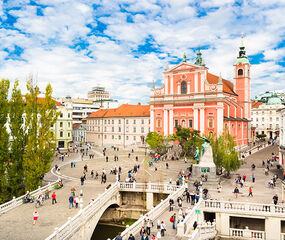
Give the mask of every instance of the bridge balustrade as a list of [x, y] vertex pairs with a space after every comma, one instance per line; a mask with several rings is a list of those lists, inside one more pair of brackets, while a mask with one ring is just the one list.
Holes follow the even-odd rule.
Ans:
[[160, 203], [154, 208], [143, 216], [142, 216], [134, 223], [129, 227], [123, 231], [121, 235], [123, 240], [127, 240], [130, 234], [132, 234], [135, 236], [140, 230], [144, 223], [145, 216], [148, 215], [148, 217], [154, 221], [164, 212], [168, 209], [169, 205], [169, 200], [170, 198], [175, 199], [182, 195], [185, 190], [185, 188], [183, 187], [181, 187], [171, 194], [164, 200]]
[[238, 229], [230, 228], [230, 236], [237, 237], [247, 238], [252, 239], [265, 239], [265, 232], [263, 231], [254, 230], [244, 229]]
[[[0, 215], [19, 206], [21, 206], [23, 203], [23, 199], [25, 195], [23, 195], [17, 198], [13, 197], [13, 198], [11, 201], [4, 203], [0, 205]], [[39, 188], [31, 192], [30, 191], [30, 195], [35, 197], [35, 198], [39, 197], [37, 196], [42, 193], [42, 194], [48, 189], [50, 192], [53, 188], [53, 185], [57, 182], [51, 182], [45, 186]]]
[[252, 213], [256, 214], [265, 215], [282, 216], [285, 212], [285, 206], [281, 205], [267, 204], [252, 203], [246, 202], [240, 202], [216, 200], [205, 200], [203, 205], [202, 208], [206, 208], [208, 210], [220, 211], [227, 212], [231, 212], [233, 213], [237, 212]]
[[81, 211], [80, 211], [73, 217], [67, 221], [64, 225], [57, 229], [54, 233], [49, 236], [46, 240], [56, 240], [67, 239], [69, 238], [75, 233], [92, 217], [101, 209], [104, 204], [114, 197], [116, 197], [115, 194], [119, 192], [119, 182], [114, 183], [110, 188], [100, 195], [92, 202]]

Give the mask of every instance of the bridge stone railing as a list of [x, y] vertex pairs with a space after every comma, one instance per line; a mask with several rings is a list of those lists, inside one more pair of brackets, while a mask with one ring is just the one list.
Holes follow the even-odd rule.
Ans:
[[[140, 230], [144, 223], [145, 216], [148, 215], [148, 217], [154, 221], [155, 220], [164, 212], [169, 208], [169, 200], [170, 198], [175, 199], [182, 195], [185, 190], [185, 188], [183, 187], [176, 188], [176, 191], [172, 192], [169, 196], [155, 207], [145, 215], [140, 217], [138, 220], [129, 227], [128, 227], [123, 231], [121, 235], [123, 240], [127, 240], [130, 234], [132, 234], [135, 236]], [[112, 239], [114, 240], [116, 238]]]
[[259, 214], [265, 216], [263, 215], [270, 216], [280, 216], [280, 217], [284, 216], [285, 211], [285, 207], [284, 205], [264, 204], [245, 202], [224, 201], [220, 200], [204, 200], [202, 203], [201, 208], [206, 211], [224, 212], [233, 213], [253, 214], [257, 215]]
[[76, 214], [75, 216], [70, 219], [53, 233], [48, 237], [47, 236], [46, 240], [59, 240], [68, 239], [76, 233], [83, 226], [84, 226], [88, 219], [101, 210], [102, 206], [108, 202], [113, 196], [119, 192], [119, 182], [114, 183], [110, 188], [100, 195], [92, 202], [87, 206]]
[[135, 183], [137, 182], [131, 183], [127, 183], [121, 182], [120, 185], [120, 190], [123, 191], [144, 191], [157, 193], [161, 192], [164, 193], [169, 194], [176, 191], [181, 187], [175, 185], [169, 184], [150, 183]]
[[210, 222], [206, 223], [203, 223], [198, 225], [196, 229], [189, 235], [187, 235], [185, 236], [189, 239], [187, 240], [201, 240], [214, 239], [216, 235], [215, 224], [215, 222], [212, 223]]
[[260, 239], [265, 239], [265, 232], [263, 231], [254, 230], [246, 229], [240, 229], [230, 228], [230, 236], [235, 237], [243, 238]]
[[[14, 198], [10, 201], [0, 205], [0, 215], [13, 209], [23, 204], [23, 200], [22, 200], [25, 195], [23, 195], [17, 198], [13, 197]], [[53, 189], [53, 185], [57, 182], [50, 182], [50, 183], [31, 192], [30, 191], [30, 195], [34, 196], [36, 199], [40, 193], [44, 193], [47, 189], [50, 191]]]

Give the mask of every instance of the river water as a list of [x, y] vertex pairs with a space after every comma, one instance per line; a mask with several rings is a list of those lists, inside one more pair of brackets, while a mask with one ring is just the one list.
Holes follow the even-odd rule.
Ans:
[[123, 232], [125, 229], [125, 227], [116, 226], [100, 224], [97, 224], [97, 225], [93, 233], [91, 240], [107, 240], [108, 238], [113, 239], [118, 233], [119, 232]]

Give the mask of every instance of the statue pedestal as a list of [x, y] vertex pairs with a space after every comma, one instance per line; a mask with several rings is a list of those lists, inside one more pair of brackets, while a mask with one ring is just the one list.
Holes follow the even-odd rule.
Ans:
[[206, 173], [208, 177], [208, 181], [217, 183], [216, 182], [218, 181], [218, 177], [216, 175], [216, 166], [213, 161], [213, 155], [211, 146], [208, 146], [205, 150], [205, 151], [199, 163], [200, 164], [194, 164], [192, 170], [192, 174], [193, 178], [200, 179], [202, 175], [206, 175]]

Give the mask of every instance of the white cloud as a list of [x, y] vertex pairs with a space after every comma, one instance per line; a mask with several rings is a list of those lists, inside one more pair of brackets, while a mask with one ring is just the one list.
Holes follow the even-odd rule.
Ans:
[[[89, 89], [98, 83], [106, 86], [113, 96], [130, 103], [140, 101], [147, 102], [149, 97], [149, 87], [152, 80], [163, 82], [163, 76], [162, 72], [167, 61], [174, 61], [185, 53], [192, 63], [196, 55], [192, 48], [197, 48], [199, 44], [208, 48], [201, 51], [210, 72], [217, 74], [221, 72], [223, 77], [231, 80], [233, 75], [233, 64], [238, 53], [241, 32], [245, 33], [245, 44], [248, 55], [263, 54], [266, 62], [257, 65], [253, 63], [251, 72], [253, 95], [265, 89], [261, 88], [284, 88], [281, 83], [284, 78], [284, 70], [279, 63], [284, 56], [284, 48], [278, 49], [278, 44], [283, 41], [285, 23], [283, 15], [285, 8], [281, 1], [274, 0], [270, 1], [260, 0], [243, 1], [242, 6], [233, 5], [233, 0], [210, 0], [206, 1], [180, 0], [58, 0], [51, 1], [45, 0], [38, 0], [37, 3], [47, 5], [42, 11], [45, 16], [37, 16], [37, 10], [35, 6], [30, 6], [26, 0], [17, 0], [4, 3], [3, 10], [16, 6], [17, 10], [6, 10], [18, 19], [12, 28], [0, 29], [1, 44], [0, 49], [0, 65], [1, 77], [19, 78], [23, 87], [26, 76], [32, 73], [38, 76], [39, 85], [43, 88], [47, 82], [51, 82], [56, 96], [64, 96], [68, 94], [75, 97], [86, 96]], [[6, 48], [12, 53], [15, 49], [15, 44], [23, 49], [22, 60], [5, 59], [8, 55]], [[156, 52], [137, 52], [139, 46], [144, 44], [150, 36], [154, 48], [160, 50]], [[90, 35], [90, 29], [86, 25], [97, 26], [97, 20], [107, 25], [103, 33]], [[199, 3], [203, 8], [216, 7], [201, 17], [197, 17]], [[71, 46], [81, 38], [88, 44], [81, 50], [80, 46], [75, 49]], [[127, 22], [128, 17], [132, 18], [133, 22]], [[0, 3], [0, 16], [3, 7]], [[122, 7], [125, 11], [121, 12]]]

